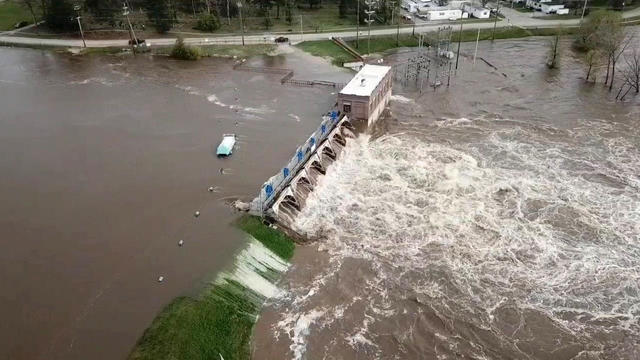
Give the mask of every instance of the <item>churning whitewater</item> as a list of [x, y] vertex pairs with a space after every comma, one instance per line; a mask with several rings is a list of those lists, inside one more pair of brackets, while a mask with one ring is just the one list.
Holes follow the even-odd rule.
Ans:
[[[330, 255], [329, 265], [310, 284], [295, 284], [289, 291], [291, 303], [278, 327], [288, 334], [300, 320], [313, 323], [304, 331], [295, 331], [292, 348], [296, 358], [302, 358], [301, 337], [322, 337], [327, 355], [344, 345], [371, 356], [386, 358], [431, 358], [424, 353], [481, 358], [539, 358], [531, 353], [561, 358], [638, 358], [640, 343], [640, 176], [640, 156], [637, 145], [615, 134], [606, 122], [592, 121], [570, 131], [513, 121], [457, 119], [439, 122], [426, 132], [408, 125], [404, 132], [372, 139], [364, 135], [350, 142], [339, 159], [307, 201], [294, 226], [307, 235], [320, 238], [319, 248]], [[461, 132], [474, 133], [475, 141], [456, 142]], [[327, 330], [337, 322], [342, 331], [331, 335]]]

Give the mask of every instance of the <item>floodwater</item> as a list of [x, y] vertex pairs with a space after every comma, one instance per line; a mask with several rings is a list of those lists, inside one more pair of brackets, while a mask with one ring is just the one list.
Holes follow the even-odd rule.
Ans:
[[[264, 311], [255, 331], [254, 359], [320, 359], [640, 359], [640, 113], [640, 99], [621, 104], [600, 85], [585, 84], [582, 79], [584, 68], [565, 42], [559, 71], [546, 69], [547, 39], [481, 42], [479, 54], [496, 67], [497, 71], [481, 61], [472, 66], [473, 44], [464, 44], [461, 67], [450, 88], [416, 90], [415, 84], [396, 81], [389, 115], [377, 129], [350, 142], [316, 187], [292, 226], [301, 232], [318, 239], [313, 245], [299, 248], [279, 294]], [[410, 56], [405, 53], [388, 57], [388, 62], [401, 62]]]
[[[197, 62], [177, 62], [163, 57], [93, 56], [77, 57], [48, 51], [0, 48], [0, 259], [0, 359], [123, 359], [160, 309], [177, 296], [196, 293], [201, 286], [215, 278], [215, 273], [233, 263], [233, 255], [246, 245], [246, 237], [229, 224], [237, 216], [226, 203], [225, 199], [250, 195], [293, 154], [299, 142], [317, 126], [323, 114], [335, 103], [334, 89], [280, 86], [279, 76], [232, 70], [233, 60], [207, 59]], [[251, 65], [294, 68], [297, 78], [347, 81], [352, 75], [347, 71], [337, 71], [322, 60], [297, 53], [250, 59]], [[224, 133], [236, 133], [239, 137], [234, 154], [228, 159], [216, 159], [214, 151]], [[197, 209], [202, 215], [196, 219], [193, 215]]]

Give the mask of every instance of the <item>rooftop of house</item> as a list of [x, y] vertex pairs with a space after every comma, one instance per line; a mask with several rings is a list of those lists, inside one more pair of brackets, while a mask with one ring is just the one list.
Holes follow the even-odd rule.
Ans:
[[340, 92], [340, 94], [348, 95], [365, 96], [370, 96], [377, 86], [385, 76], [392, 68], [388, 66], [372, 65], [366, 64]]

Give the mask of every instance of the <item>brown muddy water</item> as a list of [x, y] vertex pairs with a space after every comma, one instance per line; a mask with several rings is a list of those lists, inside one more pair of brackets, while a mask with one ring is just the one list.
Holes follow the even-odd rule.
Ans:
[[[582, 78], [584, 69], [576, 55], [564, 50], [559, 71], [546, 69], [547, 39], [481, 42], [479, 54], [498, 68], [494, 70], [482, 62], [472, 65], [473, 44], [464, 44], [461, 68], [450, 86], [419, 93], [414, 85], [396, 82], [389, 115], [377, 130], [350, 141], [311, 194], [292, 225], [301, 232], [320, 239], [314, 245], [298, 248], [291, 268], [281, 285], [283, 291], [265, 308], [255, 330], [254, 359], [282, 359], [640, 359], [640, 99], [618, 104], [601, 85], [585, 84]], [[388, 57], [388, 63], [403, 62], [410, 54], [404, 53]]]
[[[76, 57], [48, 51], [0, 48], [0, 291], [0, 359], [123, 359], [160, 309], [176, 296], [194, 293], [224, 267], [231, 264], [234, 254], [247, 243], [244, 235], [229, 225], [236, 216], [224, 202], [229, 197], [255, 195], [260, 185], [290, 158], [299, 142], [314, 129], [335, 100], [332, 88], [281, 87], [279, 76], [233, 71], [231, 60], [205, 59], [199, 62], [180, 62], [161, 57], [82, 56]], [[332, 67], [322, 60], [297, 53], [288, 55], [257, 57], [249, 61], [252, 65], [294, 68], [297, 78], [347, 81], [352, 74]], [[215, 158], [215, 149], [223, 133], [236, 133], [240, 136], [234, 153], [228, 160]], [[212, 194], [206, 190], [210, 185], [217, 189]], [[158, 276], [164, 276], [164, 283], [157, 283]], [[197, 209], [202, 215], [196, 219], [193, 215]], [[176, 245], [183, 238], [183, 248]]]

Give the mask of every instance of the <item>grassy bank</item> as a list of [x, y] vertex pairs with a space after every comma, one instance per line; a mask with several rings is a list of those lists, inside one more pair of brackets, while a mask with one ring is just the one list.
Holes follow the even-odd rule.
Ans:
[[[327, 40], [319, 41], [306, 42], [296, 45], [301, 49], [313, 55], [318, 56], [331, 58], [333, 63], [340, 65], [345, 62], [354, 60], [351, 56], [332, 42]], [[407, 34], [402, 34], [396, 41], [396, 36], [384, 36], [372, 37], [370, 44], [371, 53], [380, 53], [397, 48], [410, 47], [417, 47], [419, 40], [418, 36]], [[558, 32], [558, 28], [549, 28], [527, 29], [516, 27], [509, 28], [497, 28], [495, 34], [495, 39], [501, 39], [522, 38], [532, 36], [549, 36], [554, 35]], [[467, 42], [475, 41], [477, 36], [477, 30], [463, 30], [461, 36], [461, 42]], [[360, 45], [358, 49], [356, 46], [356, 40], [351, 40], [347, 41], [349, 45], [357, 49], [363, 54], [367, 54], [367, 38], [360, 38]], [[480, 32], [480, 40], [490, 40], [492, 37], [492, 29], [482, 29]], [[577, 28], [562, 28], [562, 35], [570, 35], [576, 33]], [[434, 32], [427, 34], [425, 42], [428, 46], [429, 39], [435, 39], [438, 35]], [[452, 37], [452, 41], [458, 41], [458, 34], [456, 31]]]
[[13, 30], [15, 24], [20, 22], [25, 21], [29, 23], [33, 23], [33, 18], [31, 14], [28, 9], [17, 2], [12, 0], [7, 0], [0, 3], [0, 31]]
[[336, 44], [329, 40], [322, 40], [318, 41], [303, 42], [295, 46], [312, 55], [316, 56], [325, 57], [331, 59], [332, 63], [339, 66], [346, 62], [356, 61], [350, 54]]
[[246, 216], [239, 219], [235, 225], [254, 237], [257, 241], [251, 242], [248, 247], [237, 256], [233, 271], [221, 274], [215, 282], [203, 290], [197, 298], [181, 297], [176, 299], [162, 310], [142, 336], [129, 356], [129, 360], [219, 360], [221, 355], [224, 359], [250, 359], [250, 342], [252, 329], [259, 313], [261, 306], [269, 295], [264, 290], [266, 285], [273, 285], [287, 265], [286, 261], [292, 257], [295, 245], [293, 241], [278, 231], [263, 224], [259, 218]]
[[[200, 55], [204, 57], [231, 57], [235, 56], [240, 57], [248, 57], [252, 56], [272, 53], [278, 47], [273, 44], [255, 44], [253, 45], [248, 45], [244, 46], [238, 45], [217, 45], [197, 46], [200, 51]], [[165, 55], [169, 55], [171, 51], [172, 47], [152, 47], [153, 54]]]

